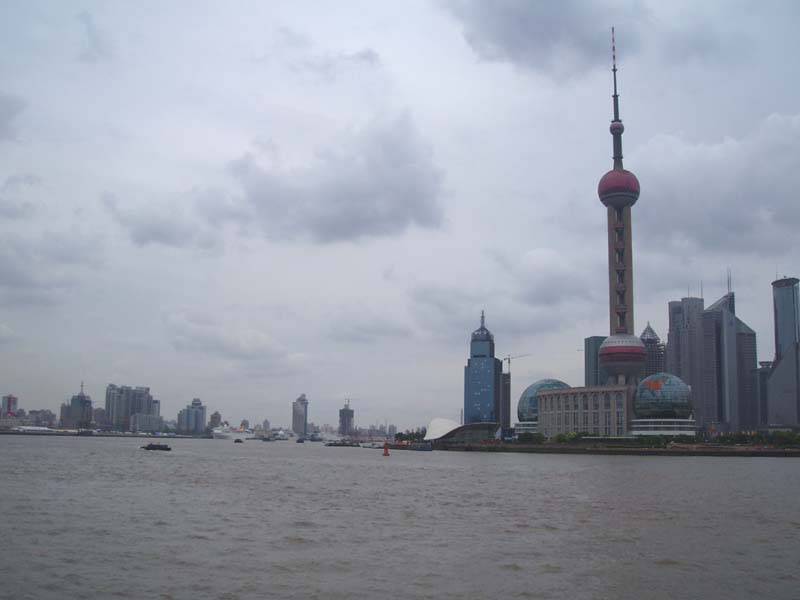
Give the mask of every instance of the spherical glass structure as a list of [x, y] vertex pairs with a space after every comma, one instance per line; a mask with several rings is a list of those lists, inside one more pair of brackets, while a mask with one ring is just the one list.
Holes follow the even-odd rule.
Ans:
[[642, 419], [685, 419], [690, 417], [692, 412], [691, 395], [691, 388], [677, 376], [666, 373], [656, 373], [642, 380], [638, 386], [634, 401], [634, 411], [637, 418]]
[[518, 404], [518, 421], [523, 422], [534, 421], [538, 420], [538, 404], [537, 393], [542, 390], [559, 389], [569, 388], [569, 385], [557, 379], [541, 379], [528, 386], [521, 395]]

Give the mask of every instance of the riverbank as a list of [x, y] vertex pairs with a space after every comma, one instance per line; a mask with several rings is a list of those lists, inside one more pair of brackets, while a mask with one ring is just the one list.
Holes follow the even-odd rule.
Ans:
[[583, 454], [649, 456], [688, 456], [741, 457], [800, 457], [800, 448], [786, 448], [750, 446], [684, 445], [676, 445], [662, 448], [607, 446], [591, 446], [543, 444], [542, 445], [508, 444], [500, 444], [470, 445], [472, 444], [442, 446], [434, 449], [451, 451], [498, 452], [533, 453], [544, 454]]

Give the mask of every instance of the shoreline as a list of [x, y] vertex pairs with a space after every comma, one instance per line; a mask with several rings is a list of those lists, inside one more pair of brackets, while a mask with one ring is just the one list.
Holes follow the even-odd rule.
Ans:
[[677, 447], [669, 448], [569, 446], [506, 444], [486, 445], [466, 445], [434, 446], [434, 450], [470, 452], [503, 452], [545, 454], [616, 455], [647, 456], [681, 456], [746, 457], [793, 457], [800, 458], [800, 449], [796, 448], [756, 447], [751, 446]]

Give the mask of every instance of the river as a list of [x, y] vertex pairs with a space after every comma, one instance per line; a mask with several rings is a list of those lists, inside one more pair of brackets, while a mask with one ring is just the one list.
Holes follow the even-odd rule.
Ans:
[[0, 436], [0, 598], [243, 598], [452, 598], [691, 599], [800, 598], [800, 461], [781, 458], [648, 457], [394, 451], [386, 458], [378, 449], [328, 448], [316, 443], [203, 440], [171, 440], [172, 452], [140, 451], [141, 439]]

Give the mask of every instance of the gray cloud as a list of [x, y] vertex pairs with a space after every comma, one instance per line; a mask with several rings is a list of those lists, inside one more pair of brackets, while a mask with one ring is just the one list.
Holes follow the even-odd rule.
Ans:
[[636, 152], [634, 163], [642, 181], [642, 195], [637, 207], [637, 220], [649, 245], [659, 246], [666, 251], [705, 251], [747, 255], [784, 252], [797, 248], [795, 232], [800, 225], [800, 206], [796, 198], [800, 183], [800, 116], [771, 115], [740, 139], [729, 137], [714, 143], [695, 143], [676, 135], [659, 134]]
[[79, 59], [86, 62], [95, 62], [114, 58], [116, 52], [113, 42], [102, 29], [98, 28], [91, 13], [85, 11], [76, 15], [76, 19], [81, 22], [84, 28], [85, 40], [85, 47], [79, 55]]
[[364, 306], [357, 310], [348, 309], [343, 311], [333, 319], [329, 331], [329, 338], [338, 341], [358, 343], [372, 343], [385, 338], [409, 337], [412, 333], [410, 328], [389, 318], [377, 315]]
[[138, 246], [144, 246], [150, 244], [158, 244], [173, 247], [185, 247], [195, 245], [206, 247], [213, 244], [213, 240], [203, 236], [196, 225], [192, 223], [189, 217], [176, 207], [166, 207], [154, 204], [132, 208], [121, 207], [119, 202], [113, 194], [105, 193], [102, 198], [102, 202], [109, 214], [128, 234], [131, 241]]
[[597, 64], [608, 64], [610, 57], [610, 26], [616, 25], [624, 37], [625, 53], [632, 54], [639, 49], [639, 28], [648, 13], [642, 2], [605, 1], [588, 3], [575, 0], [562, 0], [558, 2], [531, 2], [523, 0], [502, 0], [495, 2], [485, 2], [481, 0], [445, 0], [440, 4], [461, 22], [466, 40], [480, 58], [491, 61], [507, 61], [518, 66], [544, 72], [558, 77], [575, 75]]
[[386, 121], [374, 121], [363, 129], [346, 136], [329, 148], [319, 151], [310, 165], [293, 169], [283, 169], [260, 165], [250, 153], [231, 164], [231, 171], [244, 190], [243, 206], [231, 211], [231, 220], [241, 220], [241, 215], [251, 213], [267, 236], [278, 239], [308, 239], [320, 243], [399, 234], [412, 225], [430, 228], [438, 227], [442, 221], [440, 198], [442, 194], [443, 172], [433, 163], [432, 152], [417, 134], [408, 114]]
[[12, 124], [16, 118], [26, 107], [26, 103], [21, 99], [12, 95], [0, 92], [0, 141], [16, 139], [16, 132]]
[[41, 178], [32, 174], [16, 174], [8, 177], [0, 188], [0, 218], [11, 219], [19, 219], [31, 217], [35, 214], [37, 207], [33, 202], [23, 199], [13, 197], [28, 188], [35, 187], [41, 184]]
[[10, 344], [18, 339], [18, 337], [14, 331], [10, 327], [3, 323], [0, 323], [0, 345]]
[[289, 61], [290, 69], [300, 72], [311, 72], [327, 80], [333, 80], [342, 72], [350, 68], [357, 68], [361, 67], [376, 68], [380, 66], [380, 55], [371, 48], [365, 48], [359, 51], [351, 53], [343, 52], [305, 55]]
[[166, 313], [163, 319], [165, 331], [172, 346], [179, 352], [205, 355], [237, 363], [242, 363], [246, 370], [253, 373], [264, 372], [275, 374], [287, 374], [294, 369], [293, 361], [299, 357], [290, 353], [279, 343], [262, 331], [250, 327], [239, 328], [209, 316], [184, 310]]

